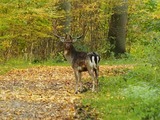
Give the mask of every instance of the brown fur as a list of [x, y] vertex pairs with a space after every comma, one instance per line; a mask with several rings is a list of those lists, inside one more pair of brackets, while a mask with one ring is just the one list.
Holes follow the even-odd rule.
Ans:
[[[88, 71], [89, 74], [92, 78], [93, 84], [92, 91], [95, 91], [95, 86], [99, 87], [98, 86], [98, 75], [99, 69], [98, 64], [96, 69], [91, 66], [91, 60], [87, 52], [83, 52], [77, 51], [76, 50], [73, 45], [73, 41], [74, 41], [72, 37], [70, 35], [66, 35], [63, 41], [64, 45], [64, 55], [68, 62], [70, 62], [71, 65], [74, 71], [75, 76], [76, 80], [76, 82], [75, 93], [76, 93], [83, 91], [81, 79], [81, 72]], [[80, 83], [80, 90], [78, 90], [78, 87]]]

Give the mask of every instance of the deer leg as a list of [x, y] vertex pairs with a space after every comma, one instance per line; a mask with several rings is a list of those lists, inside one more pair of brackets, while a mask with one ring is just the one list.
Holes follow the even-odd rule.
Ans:
[[98, 91], [99, 82], [98, 81], [98, 75], [99, 77], [98, 73], [99, 73], [98, 69], [95, 69], [95, 73], [96, 83], [96, 87]]
[[79, 78], [80, 88], [80, 92], [84, 91], [83, 90], [83, 88], [81, 78], [81, 72], [79, 72]]
[[76, 81], [75, 94], [79, 93], [78, 92], [78, 87], [80, 81], [80, 88], [82, 89], [81, 77], [81, 73], [77, 70], [74, 70]]
[[77, 71], [74, 71], [75, 75], [76, 82], [75, 89], [75, 94], [77, 94], [78, 90], [78, 76]]
[[95, 90], [95, 77], [93, 69], [89, 70], [88, 71], [92, 79], [92, 92], [96, 91]]

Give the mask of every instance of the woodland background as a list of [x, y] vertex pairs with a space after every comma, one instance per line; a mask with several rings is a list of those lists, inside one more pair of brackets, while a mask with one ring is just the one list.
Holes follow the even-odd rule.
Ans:
[[[54, 33], [64, 36], [66, 32], [66, 23], [69, 27], [69, 33], [73, 36], [85, 35], [84, 39], [76, 43], [76, 48], [80, 50], [91, 51], [93, 50], [98, 52], [103, 58], [107, 58], [110, 54], [114, 56], [114, 50], [111, 49], [113, 46], [110, 41], [108, 35], [111, 18], [114, 13], [114, 7], [123, 5], [124, 1], [118, 0], [100, 0], [102, 1], [94, 0], [71, 0], [67, 1], [63, 0], [21, 0], [2, 0], [0, 3], [0, 52], [0, 62], [8, 61], [13, 58], [19, 58], [30, 62], [37, 61], [41, 61], [51, 59], [57, 61], [63, 61], [62, 49], [62, 45], [59, 40], [54, 37]], [[129, 0], [124, 2], [126, 2], [128, 7], [126, 8], [127, 16], [127, 23], [125, 26], [125, 36], [123, 44], [125, 50], [122, 52], [128, 55], [136, 56], [143, 55], [145, 50], [148, 50], [148, 45], [150, 44], [159, 43], [160, 29], [160, 15], [158, 14], [160, 11], [160, 2], [157, 0]], [[66, 11], [64, 6], [68, 5], [69, 2], [69, 11]], [[123, 32], [120, 29], [119, 33]]]
[[[0, 3], [0, 115], [2, 119], [74, 119], [75, 117], [81, 119], [90, 119], [123, 120], [127, 119], [138, 120], [160, 120], [160, 42], [160, 0], [1, 0]], [[98, 93], [94, 93], [90, 92], [91, 81], [87, 73], [82, 76], [86, 92], [79, 95], [74, 94], [74, 87], [75, 81], [73, 72], [70, 66], [65, 60], [63, 56], [63, 45], [54, 35], [64, 36], [66, 33], [70, 34], [74, 37], [84, 35], [83, 39], [77, 41], [74, 45], [78, 50], [89, 51], [97, 51], [100, 55], [102, 59], [100, 63], [99, 89]]]

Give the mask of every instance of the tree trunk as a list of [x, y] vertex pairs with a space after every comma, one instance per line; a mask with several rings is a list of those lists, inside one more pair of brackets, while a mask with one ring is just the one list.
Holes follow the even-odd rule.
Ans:
[[69, 1], [67, 0], [66, 0], [61, 4], [63, 4], [62, 7], [63, 10], [64, 8], [65, 12], [65, 21], [64, 26], [65, 24], [64, 28], [65, 26], [64, 31], [65, 33], [69, 33], [71, 29], [71, 24], [70, 26], [71, 22], [71, 17], [70, 13], [71, 9], [71, 5]]
[[123, 3], [120, 5], [118, 5], [113, 8], [114, 12], [112, 16], [111, 17], [110, 23], [109, 24], [109, 28], [108, 39], [111, 45], [111, 47], [110, 51], [115, 53], [115, 55], [121, 54], [126, 52], [126, 33], [127, 17], [127, 0], [123, 0]]

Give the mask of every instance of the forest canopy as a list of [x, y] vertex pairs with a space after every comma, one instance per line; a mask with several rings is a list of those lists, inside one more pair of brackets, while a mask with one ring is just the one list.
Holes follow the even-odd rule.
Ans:
[[[62, 36], [65, 34], [66, 17], [70, 18], [69, 19], [69, 27], [71, 35], [76, 36], [83, 34], [85, 35], [85, 38], [76, 44], [76, 48], [81, 50], [90, 51], [94, 50], [98, 52], [102, 57], [106, 58], [108, 53], [113, 52], [109, 50], [111, 46], [108, 40], [109, 23], [112, 15], [115, 14], [113, 10], [114, 6], [120, 6], [123, 4], [124, 0], [83, 0], [24, 0], [26, 1], [20, 0], [1, 0], [0, 5], [0, 58], [0, 62], [6, 61], [12, 58], [17, 57], [26, 60], [32, 61], [36, 59], [41, 60], [53, 59], [58, 56], [59, 59], [62, 59], [62, 54], [61, 52], [60, 41], [52, 35], [56, 32], [56, 33]], [[127, 3], [128, 8], [127, 11], [127, 24], [126, 28], [127, 32], [126, 37], [126, 52], [136, 56], [143, 55], [144, 47], [151, 43], [159, 41], [160, 31], [160, 14], [158, 14], [160, 11], [160, 2], [156, 0], [128, 0]], [[70, 7], [66, 13], [65, 9], [66, 2], [69, 2]]]

